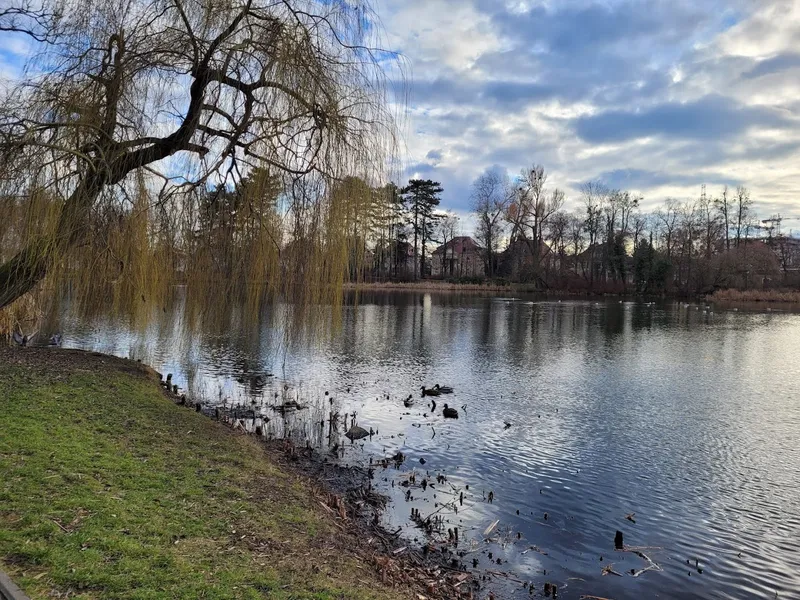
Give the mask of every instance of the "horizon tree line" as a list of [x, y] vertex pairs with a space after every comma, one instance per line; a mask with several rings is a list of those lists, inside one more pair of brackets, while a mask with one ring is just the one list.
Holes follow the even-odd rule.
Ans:
[[[557, 188], [547, 188], [547, 171], [540, 165], [534, 165], [512, 180], [503, 170], [492, 169], [477, 177], [472, 186], [473, 209], [477, 219], [476, 237], [483, 246], [487, 275], [532, 284], [541, 289], [558, 289], [654, 292], [672, 291], [689, 294], [730, 286], [748, 286], [756, 284], [773, 284], [771, 279], [780, 276], [781, 282], [797, 284], [788, 276], [797, 250], [788, 238], [775, 231], [773, 219], [758, 221], [750, 191], [745, 186], [723, 187], [717, 197], [711, 197], [703, 184], [698, 197], [682, 201], [667, 197], [655, 211], [642, 211], [643, 196], [630, 191], [610, 188], [601, 181], [588, 181], [580, 187], [579, 209], [565, 210], [565, 193]], [[769, 252], [754, 242], [766, 240]]]

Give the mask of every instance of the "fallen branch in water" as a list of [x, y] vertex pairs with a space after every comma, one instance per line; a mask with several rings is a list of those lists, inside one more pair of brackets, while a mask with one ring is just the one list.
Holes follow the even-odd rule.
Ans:
[[496, 520], [488, 526], [483, 533], [484, 537], [488, 536], [496, 527], [499, 523], [499, 520]]
[[524, 584], [525, 582], [519, 579], [514, 577], [508, 573], [492, 570], [486, 570], [486, 573], [496, 577], [501, 577], [517, 583]]
[[648, 562], [648, 566], [644, 568], [637, 571], [633, 571], [632, 574], [633, 577], [637, 577], [646, 572], [652, 570], [662, 571], [663, 569], [656, 563], [646, 555], [643, 552], [635, 551], [635, 555], [636, 554]]

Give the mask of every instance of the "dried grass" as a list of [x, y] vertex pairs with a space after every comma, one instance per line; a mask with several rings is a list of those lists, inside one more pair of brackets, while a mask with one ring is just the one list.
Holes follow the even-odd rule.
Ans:
[[777, 289], [745, 290], [728, 289], [716, 291], [708, 297], [709, 300], [717, 302], [762, 302], [795, 303], [800, 304], [800, 290], [781, 290]]

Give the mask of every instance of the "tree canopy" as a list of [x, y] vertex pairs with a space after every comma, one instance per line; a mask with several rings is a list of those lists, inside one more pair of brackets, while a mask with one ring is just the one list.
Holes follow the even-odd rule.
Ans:
[[[152, 269], [146, 284], [152, 286], [169, 255], [170, 266], [200, 272], [204, 253], [196, 251], [203, 228], [228, 227], [248, 243], [250, 264], [241, 266], [235, 279], [329, 289], [339, 283], [348, 257], [336, 244], [347, 244], [347, 235], [333, 235], [330, 228], [349, 230], [352, 224], [330, 213], [332, 185], [352, 174], [380, 184], [394, 133], [381, 64], [387, 55], [376, 50], [375, 25], [368, 5], [361, 2], [321, 2], [310, 0], [100, 0], [87, 5], [70, 0], [13, 0], [0, 13], [0, 31], [27, 38], [35, 50], [22, 78], [5, 87], [0, 107], [0, 210], [9, 223], [0, 239], [0, 309], [30, 290], [52, 270], [84, 271], [93, 282], [133, 277], [135, 268]], [[304, 254], [284, 252], [289, 242], [315, 248]], [[306, 261], [312, 255], [319, 263], [310, 270], [286, 260]], [[218, 221], [225, 212], [233, 219]]]

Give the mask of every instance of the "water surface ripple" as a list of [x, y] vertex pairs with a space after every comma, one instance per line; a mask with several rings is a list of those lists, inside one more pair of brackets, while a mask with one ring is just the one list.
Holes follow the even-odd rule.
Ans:
[[[179, 301], [167, 312], [159, 311], [143, 332], [109, 316], [88, 320], [63, 312], [64, 344], [141, 358], [161, 370], [175, 373], [175, 382], [211, 402], [254, 404], [267, 413], [276, 393], [317, 400], [316, 421], [327, 417], [324, 392], [329, 390], [333, 409], [356, 414], [359, 423], [379, 434], [346, 450], [343, 461], [365, 463], [401, 450], [408, 458], [398, 472], [377, 471], [376, 482], [393, 500], [386, 524], [420, 540], [423, 535], [409, 523], [411, 505], [428, 515], [463, 490], [466, 499], [458, 511], [442, 510], [450, 526], [459, 526], [466, 562], [478, 557], [480, 567], [508, 571], [520, 580], [559, 584], [559, 598], [576, 598], [588, 594], [616, 599], [666, 598], [800, 598], [800, 401], [800, 316], [786, 313], [735, 312], [678, 303], [543, 301], [532, 299], [408, 293], [367, 294], [345, 306], [341, 332], [328, 342], [282, 349], [275, 345], [274, 320], [246, 327], [230, 322], [216, 330], [194, 328], [181, 314]], [[414, 468], [420, 477], [446, 473], [449, 483], [412, 491], [396, 484]], [[623, 530], [626, 545], [640, 547], [662, 569], [631, 576], [647, 564], [635, 553], [614, 551], [615, 530]], [[440, 397], [435, 415], [419, 395], [420, 387], [438, 382], [456, 387], [453, 395]], [[344, 440], [311, 434], [312, 425], [293, 423], [320, 447]], [[444, 401], [460, 409], [458, 421], [445, 421], [440, 414]], [[490, 544], [482, 540], [483, 529], [497, 518], [501, 522]], [[528, 595], [522, 590], [495, 582], [506, 596]], [[416, 405], [405, 409], [401, 400], [413, 393]], [[601, 573], [610, 562], [621, 577]], [[274, 373], [276, 377], [254, 380], [256, 373]]]

